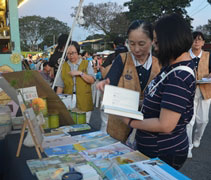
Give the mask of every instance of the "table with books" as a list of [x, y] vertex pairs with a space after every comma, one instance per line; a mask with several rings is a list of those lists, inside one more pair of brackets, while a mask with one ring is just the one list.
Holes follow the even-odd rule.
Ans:
[[[5, 149], [1, 149], [1, 153], [4, 153], [3, 160], [3, 162], [0, 162], [2, 170], [0, 171], [3, 172], [4, 170], [4, 180], [30, 180], [37, 179], [36, 176], [33, 176], [30, 171], [26, 163], [26, 161], [32, 159], [37, 159], [38, 157], [35, 148], [31, 148], [23, 146], [22, 145], [20, 157], [18, 159], [16, 156], [17, 149], [20, 137], [20, 133], [15, 133], [17, 134], [10, 134], [6, 136], [4, 140], [3, 139], [1, 144], [4, 144], [0, 147]], [[74, 131], [69, 134], [74, 135], [96, 131], [96, 130], [92, 128], [88, 130]], [[47, 157], [44, 152], [42, 154], [43, 158]]]
[[[150, 159], [143, 154], [137, 151], [135, 151], [129, 147], [113, 138], [106, 133], [101, 131], [96, 131], [93, 129], [82, 131], [66, 133], [70, 130], [68, 126], [58, 128], [55, 132], [45, 134], [42, 145], [44, 149], [43, 159], [38, 159], [36, 152], [34, 148], [27, 148], [23, 146], [22, 152], [19, 158], [15, 158], [19, 138], [19, 134], [12, 134], [7, 136], [5, 140], [5, 169], [6, 175], [4, 179], [10, 180], [11, 179], [27, 179], [34, 180], [32, 179], [47, 180], [51, 179], [54, 180], [61, 180], [64, 173], [71, 173], [70, 169], [74, 168], [74, 170], [82, 175], [84, 180], [113, 179], [128, 179], [132, 180], [137, 179], [164, 179], [168, 180], [179, 179], [190, 179], [158, 159]], [[64, 133], [57, 133], [62, 131]]]

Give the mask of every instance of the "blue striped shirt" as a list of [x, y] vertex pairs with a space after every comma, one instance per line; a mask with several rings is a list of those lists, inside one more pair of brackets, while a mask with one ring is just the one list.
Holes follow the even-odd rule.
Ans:
[[168, 154], [186, 154], [188, 151], [188, 138], [186, 132], [186, 126], [190, 121], [193, 115], [193, 103], [196, 85], [195, 79], [189, 72], [185, 71], [178, 70], [173, 72], [166, 77], [155, 89], [152, 93], [148, 94], [149, 90], [161, 79], [161, 75], [164, 71], [165, 74], [175, 67], [182, 65], [188, 66], [194, 70], [194, 64], [191, 60], [189, 61], [185, 61], [171, 65], [162, 69], [158, 76], [153, 80], [151, 82], [146, 89], [145, 94], [142, 111], [145, 119], [150, 118], [158, 118], [160, 115], [161, 108], [168, 109], [181, 114], [181, 116], [178, 123], [173, 131], [169, 133], [155, 133], [146, 131], [138, 130], [136, 134], [137, 147], [139, 151], [150, 157], [156, 157]]

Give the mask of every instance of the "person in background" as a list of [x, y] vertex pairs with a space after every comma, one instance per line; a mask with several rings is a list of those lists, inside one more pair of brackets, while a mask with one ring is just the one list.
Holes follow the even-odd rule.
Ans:
[[[92, 95], [91, 86], [95, 81], [95, 77], [93, 69], [90, 62], [89, 61], [80, 59], [79, 56], [80, 47], [77, 42], [73, 41], [72, 41], [70, 46], [68, 47], [67, 52], [68, 61], [63, 64], [61, 72], [59, 75], [58, 79], [56, 81], [55, 86], [57, 86], [57, 90], [56, 93], [59, 94], [70, 94], [72, 95], [78, 109], [85, 112], [88, 112], [93, 110], [93, 106]], [[87, 119], [87, 124], [89, 121], [89, 119]]]
[[[151, 52], [153, 39], [153, 30], [151, 24], [140, 20], [135, 20], [130, 25], [127, 32], [129, 48], [129, 52], [121, 53], [116, 57], [108, 73], [105, 78], [105, 80], [101, 81], [97, 84], [97, 88], [103, 91], [106, 84], [109, 84], [141, 92], [140, 93], [140, 100], [144, 99], [143, 98], [143, 93], [146, 87], [149, 83], [160, 71], [160, 67], [158, 61], [156, 57], [152, 56]], [[105, 120], [102, 125], [105, 129], [107, 125], [107, 121]], [[115, 116], [110, 116], [109, 119], [119, 119]], [[117, 131], [118, 133], [118, 128]]]
[[43, 63], [43, 59], [40, 58], [36, 65], [35, 64], [36, 70], [42, 70], [41, 67], [41, 66]]
[[[193, 115], [193, 104], [196, 85], [196, 80], [194, 74], [195, 66], [188, 52], [192, 44], [192, 37], [190, 27], [184, 19], [183, 17], [177, 14], [170, 14], [172, 15], [167, 15], [159, 19], [155, 25], [154, 36], [154, 42], [155, 48], [158, 52], [158, 59], [163, 68], [159, 74], [153, 79], [146, 89], [144, 95], [142, 110], [144, 117], [143, 121], [127, 118], [123, 119], [124, 123], [133, 128], [137, 128], [136, 137], [136, 149], [151, 158], [157, 157], [173, 167], [177, 170], [181, 168], [187, 158], [188, 152], [188, 139], [186, 129], [187, 124], [189, 123]], [[189, 71], [183, 70], [175, 70], [163, 78], [170, 71], [179, 66], [188, 67]]]
[[44, 62], [43, 65], [43, 70], [41, 70], [39, 71], [41, 75], [50, 86], [51, 86], [51, 85], [53, 78], [52, 73], [51, 75], [52, 70], [51, 72], [51, 67], [49, 66], [49, 62]]
[[[192, 158], [192, 148], [195, 147], [199, 147], [200, 143], [202, 137], [209, 120], [209, 112], [211, 100], [211, 84], [197, 84], [196, 92], [194, 100], [194, 116], [193, 116], [191, 121], [187, 126], [187, 131], [189, 139], [189, 147], [188, 158]], [[205, 40], [203, 34], [197, 31], [192, 33], [194, 41], [193, 42], [192, 47], [189, 52], [191, 57], [193, 60], [196, 68], [197, 74], [197, 80], [200, 80], [205, 77], [211, 77], [211, 60], [210, 53], [208, 52], [203, 51], [202, 48], [204, 46]], [[193, 133], [193, 127], [195, 123], [195, 129]]]
[[28, 60], [25, 58], [23, 58], [22, 61], [22, 70], [30, 70], [30, 66]]
[[49, 60], [49, 64], [52, 68], [52, 73], [55, 78], [59, 65], [60, 61], [60, 60], [62, 56], [66, 43], [67, 39], [68, 39], [68, 35], [67, 34], [63, 34], [59, 36], [58, 40], [58, 44], [54, 52], [51, 56]]
[[117, 36], [114, 40], [113, 43], [113, 47], [115, 52], [108, 55], [108, 56], [103, 63], [101, 67], [102, 67], [101, 70], [102, 73], [105, 78], [106, 73], [104, 76], [103, 70], [104, 71], [106, 67], [112, 64], [114, 59], [121, 53], [126, 52], [128, 51], [127, 47], [125, 45], [125, 38]]
[[83, 51], [81, 55], [83, 60], [88, 60], [89, 56], [90, 58], [90, 53], [87, 51]]
[[28, 60], [30, 69], [32, 70], [36, 70], [35, 64], [34, 64], [33, 60]]
[[116, 57], [117, 57], [117, 55], [121, 53], [126, 52], [128, 51], [127, 47], [125, 45], [125, 38], [117, 36], [114, 40], [113, 46], [115, 51], [115, 52], [111, 54], [106, 58], [101, 67], [100, 70], [102, 74], [102, 76], [104, 79], [109, 70], [111, 66], [111, 65]]

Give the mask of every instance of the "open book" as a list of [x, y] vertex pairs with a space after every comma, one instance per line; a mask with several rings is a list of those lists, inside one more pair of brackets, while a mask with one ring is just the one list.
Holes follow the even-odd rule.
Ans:
[[105, 113], [121, 116], [127, 117], [139, 120], [143, 120], [143, 115], [139, 110], [138, 112], [139, 102], [139, 98], [140, 94], [139, 92], [123, 88], [118, 87], [116, 86], [106, 85], [104, 89], [104, 94], [102, 104], [102, 109], [103, 109]]

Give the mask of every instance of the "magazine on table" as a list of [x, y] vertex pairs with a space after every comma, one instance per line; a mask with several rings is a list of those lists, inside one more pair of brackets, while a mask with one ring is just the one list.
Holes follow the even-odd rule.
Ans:
[[45, 133], [44, 136], [44, 140], [47, 139], [45, 140], [50, 139], [51, 139], [63, 137], [69, 136], [71, 135], [62, 131], [53, 131], [49, 133]]
[[70, 132], [74, 132], [86, 130], [90, 130], [91, 129], [90, 125], [86, 124], [73, 124], [75, 125], [67, 126], [62, 126], [54, 130], [53, 129], [53, 133], [55, 131], [62, 131], [66, 133]]
[[39, 171], [35, 173], [36, 176], [38, 180], [61, 180], [63, 175], [64, 174], [68, 172], [69, 172], [69, 167], [67, 166], [65, 167], [56, 168], [54, 169], [55, 168], [51, 169], [47, 169], [44, 171]]
[[101, 176], [104, 177], [104, 172], [106, 172], [112, 165], [114, 162], [117, 165], [128, 164], [145, 160], [149, 159], [148, 157], [138, 151], [132, 151], [134, 152], [129, 152], [113, 158], [107, 159], [103, 159], [92, 161], [92, 163], [98, 171], [100, 171]]
[[[60, 167], [62, 168], [48, 169], [44, 171], [39, 171], [35, 173], [38, 179], [41, 180], [61, 180], [64, 173], [70, 172], [69, 171], [69, 167]], [[93, 168], [88, 162], [84, 164], [80, 164], [74, 165], [75, 172], [76, 171], [82, 173], [83, 177], [83, 180], [99, 180], [101, 179], [99, 174], [98, 173], [95, 168]]]
[[101, 147], [93, 149], [86, 150], [79, 152], [87, 161], [93, 161], [102, 159], [107, 158], [112, 158], [126, 153], [134, 151], [134, 150], [123, 144], [119, 142], [117, 142], [117, 143]]
[[78, 165], [74, 167], [75, 170], [81, 173], [82, 173], [83, 177], [83, 180], [101, 180], [100, 176], [96, 170], [96, 169], [92, 167], [89, 163], [82, 165]]
[[44, 152], [45, 152], [47, 156], [52, 156], [59, 155], [70, 154], [77, 153], [77, 152], [85, 150], [90, 149], [96, 148], [108, 145], [118, 142], [117, 140], [109, 136], [106, 136], [104, 137], [90, 141], [79, 143], [72, 144], [68, 144], [60, 146], [50, 147], [44, 148]]
[[108, 145], [113, 144], [118, 142], [119, 141], [115, 139], [110, 136], [106, 136], [101, 138], [91, 140], [89, 141], [83, 142], [76, 144], [74, 144], [75, 146], [78, 145], [79, 148], [79, 146], [83, 148], [77, 150], [86, 150], [95, 148], [102, 147]]
[[106, 133], [101, 131], [94, 131], [96, 132], [92, 132], [78, 135], [72, 137], [75, 141], [79, 142], [79, 143], [88, 141], [98, 139], [106, 136], [110, 136]]
[[[161, 160], [157, 158], [152, 159], [128, 164], [121, 165], [119, 166], [121, 170], [127, 178], [129, 180], [134, 180], [138, 179], [143, 180], [149, 179], [150, 180], [190, 180], [190, 179]], [[106, 174], [105, 172], [106, 177], [110, 180], [114, 179], [114, 177], [112, 176], [116, 175], [109, 171], [108, 170]], [[117, 170], [119, 170], [118, 167]]]
[[142, 153], [138, 151], [134, 151], [132, 152], [126, 153], [122, 155], [116, 157], [112, 159], [114, 162], [120, 165], [123, 164], [127, 164], [141, 161], [149, 159], [150, 158], [146, 156]]
[[71, 144], [74, 144], [78, 142], [75, 140], [70, 136], [64, 136], [62, 137], [50, 138], [44, 139], [44, 141], [42, 143], [42, 147], [45, 148], [60, 146]]
[[139, 120], [143, 120], [143, 114], [139, 111], [138, 110], [139, 106], [139, 102], [140, 92], [135, 91], [124, 88], [118, 87], [116, 86], [106, 85], [104, 89], [104, 92], [102, 104], [102, 108], [104, 111], [106, 113], [120, 116], [127, 117]]
[[66, 145], [54, 147], [44, 148], [44, 151], [45, 153], [48, 157], [55, 156], [59, 155], [72, 154], [78, 153], [77, 147], [76, 147], [72, 144], [68, 144], [70, 145]]
[[27, 160], [27, 166], [28, 166], [30, 170], [33, 175], [36, 173], [34, 172], [49, 170], [47, 169], [52, 169], [61, 168], [69, 166], [73, 166], [76, 164], [84, 164], [87, 162], [84, 157], [77, 153], [75, 154], [70, 154], [58, 156], [54, 156], [46, 158], [41, 159], [37, 159]]

